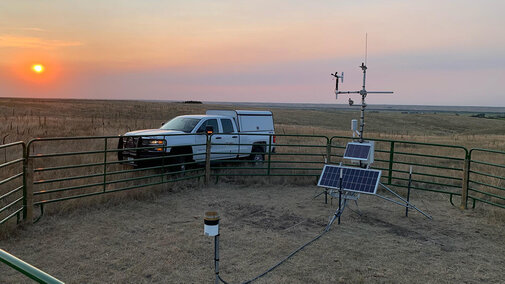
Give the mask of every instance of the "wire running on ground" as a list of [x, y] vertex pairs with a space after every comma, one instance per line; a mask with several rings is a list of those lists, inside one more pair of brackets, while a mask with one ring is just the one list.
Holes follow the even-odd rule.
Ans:
[[[323, 231], [318, 235], [314, 238], [298, 248], [276, 264], [271, 267], [264, 272], [250, 280], [248, 280], [244, 282], [241, 283], [244, 284], [248, 284], [253, 282], [264, 276], [275, 269], [295, 255], [297, 253], [320, 238], [329, 231], [331, 226], [336, 219], [341, 215], [346, 204], [345, 200], [344, 200], [342, 208], [338, 208], [337, 210], [334, 214], [330, 219], [327, 225]], [[224, 280], [218, 275], [218, 279], [225, 284], [229, 283]]]

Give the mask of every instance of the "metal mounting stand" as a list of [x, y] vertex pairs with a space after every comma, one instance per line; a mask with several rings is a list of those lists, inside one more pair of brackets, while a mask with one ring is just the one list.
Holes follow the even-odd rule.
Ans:
[[329, 229], [336, 219], [338, 219], [338, 224], [340, 224], [340, 218], [346, 206], [346, 199], [344, 199], [343, 202], [340, 202], [339, 200], [339, 206], [330, 220], [326, 228], [326, 230], [330, 230]]
[[215, 272], [215, 284], [217, 284], [220, 282], [219, 271], [219, 234], [214, 237], [214, 254]]
[[338, 197], [339, 205], [332, 218], [328, 223], [327, 230], [328, 230], [336, 219], [338, 219], [338, 224], [340, 224], [340, 218], [347, 204], [347, 200], [353, 200], [355, 203], [358, 210], [357, 214], [361, 216], [361, 211], [359, 208], [357, 200], [358, 200], [360, 195], [359, 193], [343, 190], [342, 187], [343, 176], [341, 170], [339, 180], [339, 189], [331, 189], [325, 188], [323, 192], [320, 193], [313, 197], [313, 199], [324, 193], [325, 195], [325, 204], [327, 204], [327, 196], [330, 195], [332, 199]]
[[426, 217], [431, 220], [432, 218], [431, 216], [425, 213], [419, 209], [407, 200], [400, 196], [400, 195], [381, 183], [378, 184], [381, 186], [391, 193], [395, 196], [402, 201], [402, 202], [395, 200], [394, 199], [376, 194], [375, 195], [383, 199], [404, 207], [416, 210], [417, 211]]
[[326, 230], [330, 230], [329, 229], [336, 219], [338, 220], [337, 224], [340, 224], [340, 218], [347, 204], [348, 199], [349, 200], [354, 200], [355, 203], [358, 209], [358, 210], [357, 214], [361, 216], [361, 212], [358, 205], [357, 201], [359, 198], [360, 194], [355, 192], [346, 191], [342, 189], [342, 174], [340, 177], [340, 189], [336, 190], [332, 189], [331, 188], [328, 194], [333, 197], [337, 197], [336, 196], [338, 192], [339, 205], [337, 209], [332, 217], [329, 222]]
[[[324, 193], [325, 195], [325, 204], [327, 204], [327, 196], [330, 195], [332, 199], [338, 197], [339, 205], [332, 218], [329, 223], [331, 225], [338, 217], [338, 224], [340, 224], [340, 218], [347, 204], [347, 200], [352, 200], [355, 202], [358, 212], [351, 210], [361, 216], [361, 210], [360, 210], [357, 202], [360, 196], [360, 193], [352, 190], [347, 190], [342, 188], [343, 180], [343, 171], [344, 170], [340, 169], [340, 174], [338, 188], [324, 188], [324, 191], [316, 195], [313, 199], [320, 195]], [[406, 199], [401, 196], [383, 184], [377, 181], [378, 186], [381, 186], [395, 196], [399, 201], [389, 197], [383, 196], [374, 191], [373, 195], [406, 208], [405, 216], [408, 217], [408, 209], [413, 209], [417, 211], [423, 215], [431, 221], [432, 217], [419, 209], [414, 205], [410, 201], [410, 192], [412, 180], [412, 166], [410, 166], [409, 181], [408, 191]]]
[[[334, 220], [338, 218], [338, 224], [340, 224], [340, 218], [343, 212], [347, 205], [347, 202], [350, 200], [354, 201], [358, 210], [357, 212], [353, 210], [351, 210], [361, 216], [362, 213], [358, 205], [358, 200], [361, 194], [357, 193], [343, 190], [337, 190], [331, 189], [326, 191], [322, 192], [314, 197], [315, 198], [323, 193], [327, 192], [327, 194], [334, 198], [339, 198], [339, 206], [335, 212], [332, 219], [330, 221], [331, 225], [334, 221]], [[404, 207], [408, 210], [409, 209], [413, 209], [417, 211], [423, 215], [427, 218], [431, 220], [432, 218], [431, 216], [419, 209], [409, 201], [409, 197], [406, 199], [401, 196], [380, 182], [379, 185], [381, 186], [391, 193], [401, 201], [399, 201], [376, 193], [375, 196]]]

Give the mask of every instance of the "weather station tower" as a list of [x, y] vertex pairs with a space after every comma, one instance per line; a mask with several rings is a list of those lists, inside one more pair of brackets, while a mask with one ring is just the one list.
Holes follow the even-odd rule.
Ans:
[[352, 126], [353, 134], [358, 134], [360, 144], [364, 142], [363, 137], [365, 122], [365, 110], [367, 105], [365, 100], [368, 94], [393, 94], [392, 91], [366, 91], [366, 85], [367, 59], [367, 37], [366, 35], [365, 52], [365, 61], [358, 67], [362, 69], [363, 75], [362, 88], [358, 91], [339, 91], [339, 79], [343, 84], [344, 75], [343, 71], [339, 76], [338, 71], [330, 75], [335, 77], [335, 95], [337, 100], [339, 94], [357, 94], [361, 95], [361, 104], [354, 104], [354, 102], [350, 97], [348, 102], [351, 107], [353, 106], [360, 107], [360, 118], [359, 131], [356, 128], [353, 122]]

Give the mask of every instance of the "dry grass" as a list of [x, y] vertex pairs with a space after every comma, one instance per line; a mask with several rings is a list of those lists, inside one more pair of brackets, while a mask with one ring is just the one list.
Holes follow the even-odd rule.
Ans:
[[[325, 205], [322, 198], [310, 199], [318, 191], [313, 187], [220, 185], [212, 188], [185, 187], [144, 200], [121, 203], [108, 203], [78, 210], [64, 216], [54, 216], [43, 219], [40, 224], [22, 229], [17, 236], [0, 242], [1, 247], [57, 277], [70, 283], [208, 283], [213, 281], [213, 239], [203, 235], [203, 213], [211, 208], [221, 213], [221, 274], [224, 279], [233, 283], [252, 278], [319, 233], [335, 210], [336, 203]], [[503, 241], [504, 230], [503, 223], [489, 222], [487, 210], [462, 211], [434, 198], [432, 194], [416, 192], [412, 198], [413, 202], [435, 218], [431, 221], [412, 211], [406, 219], [403, 208], [374, 197], [363, 196], [360, 201], [361, 217], [347, 209], [340, 225], [334, 224], [330, 232], [262, 279], [257, 283], [461, 283], [502, 282], [505, 247]], [[28, 282], [18, 273], [3, 264], [0, 268], [0, 278], [3, 283]]]
[[[25, 141], [37, 137], [86, 136], [114, 135], [121, 134], [129, 130], [149, 128], [158, 128], [161, 123], [177, 115], [202, 113], [209, 109], [235, 109], [231, 106], [153, 102], [127, 101], [69, 100], [12, 99], [0, 98], [0, 115], [5, 121], [0, 127], [0, 133], [7, 135], [6, 142], [21, 140]], [[445, 114], [420, 114], [392, 112], [368, 112], [366, 118], [366, 130], [369, 137], [412, 140], [423, 142], [436, 142], [456, 144], [471, 148], [475, 146], [505, 150], [505, 124], [502, 120], [477, 118], [467, 115]], [[350, 120], [359, 116], [357, 109], [346, 111], [328, 109], [313, 110], [272, 108], [264, 107], [274, 113], [277, 133], [292, 134], [317, 134], [329, 136], [338, 135], [349, 135]]]

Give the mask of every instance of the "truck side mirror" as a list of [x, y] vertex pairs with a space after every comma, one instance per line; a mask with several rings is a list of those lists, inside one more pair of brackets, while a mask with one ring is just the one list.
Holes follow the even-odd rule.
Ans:
[[213, 134], [214, 129], [213, 126], [208, 126], [210, 125], [206, 126], [205, 131], [207, 135], [209, 135]]

